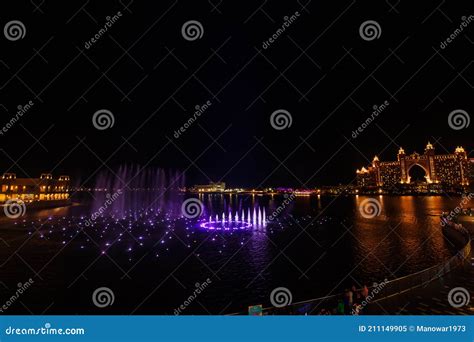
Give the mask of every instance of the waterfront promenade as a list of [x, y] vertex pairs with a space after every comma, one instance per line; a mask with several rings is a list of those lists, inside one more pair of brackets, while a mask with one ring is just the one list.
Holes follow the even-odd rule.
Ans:
[[[402, 294], [385, 299], [378, 300], [371, 304], [367, 309], [367, 314], [382, 314], [423, 315], [451, 315], [455, 314], [460, 315], [474, 315], [474, 299], [471, 297], [474, 292], [474, 245], [471, 240], [471, 254], [463, 266], [457, 268], [440, 278], [424, 286], [412, 290]], [[459, 308], [455, 308], [450, 305], [448, 301], [448, 295], [451, 289], [463, 286], [471, 295], [470, 304]], [[473, 239], [474, 235], [474, 223], [473, 216], [461, 222], [468, 231]]]

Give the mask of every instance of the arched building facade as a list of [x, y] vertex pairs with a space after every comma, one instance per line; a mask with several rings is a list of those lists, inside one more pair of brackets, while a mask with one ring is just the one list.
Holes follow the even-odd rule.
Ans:
[[371, 166], [356, 171], [357, 175], [357, 184], [362, 187], [373, 186], [392, 186], [398, 184], [412, 184], [412, 179], [410, 172], [413, 167], [417, 166], [424, 170], [426, 183], [431, 184], [441, 184], [453, 186], [468, 186], [470, 178], [470, 164], [472, 165], [463, 147], [456, 147], [454, 153], [450, 154], [436, 154], [435, 149], [432, 144], [428, 142], [422, 155], [416, 152], [410, 154], [406, 154], [403, 148], [399, 149], [396, 161], [381, 161], [375, 155]]

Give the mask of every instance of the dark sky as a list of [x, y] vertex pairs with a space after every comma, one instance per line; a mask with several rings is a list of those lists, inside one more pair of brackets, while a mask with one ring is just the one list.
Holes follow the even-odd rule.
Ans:
[[[0, 36], [0, 104], [0, 126], [4, 126], [14, 116], [16, 107], [34, 101], [34, 106], [0, 137], [0, 169], [35, 176], [44, 171], [72, 175], [77, 183], [93, 178], [97, 171], [106, 168], [114, 169], [126, 162], [186, 171], [187, 184], [221, 180], [235, 186], [311, 186], [351, 182], [355, 169], [364, 165], [377, 153], [384, 159], [395, 159], [399, 144], [408, 152], [421, 151], [429, 139], [441, 153], [461, 144], [472, 151], [472, 126], [455, 131], [448, 124], [448, 114], [459, 108], [473, 115], [473, 21], [442, 50], [439, 45], [450, 36], [473, 11], [472, 1], [403, 1], [395, 6], [383, 1], [236, 1], [162, 1], [101, 1], [89, 2], [47, 1], [39, 5], [29, 1], [2, 2], [0, 12], [2, 28], [12, 20], [21, 20], [26, 30], [24, 38], [12, 41]], [[112, 111], [115, 121], [113, 127], [100, 131], [92, 125], [92, 116], [100, 108]], [[292, 126], [278, 131], [270, 125], [270, 115], [279, 108], [288, 111], [292, 118]], [[177, 140], [173, 135], [192, 115], [195, 107], [208, 101], [213, 104]], [[189, 20], [199, 21], [203, 28], [202, 38], [190, 41], [183, 38], [181, 27]], [[368, 42], [360, 37], [359, 28], [367, 20], [375, 20], [382, 30], [379, 37]], [[350, 136], [371, 114], [373, 106], [390, 103], [357, 138]], [[119, 12], [123, 15], [87, 50], [84, 45], [105, 25], [107, 18]], [[267, 49], [261, 47], [296, 10], [300, 15]]]

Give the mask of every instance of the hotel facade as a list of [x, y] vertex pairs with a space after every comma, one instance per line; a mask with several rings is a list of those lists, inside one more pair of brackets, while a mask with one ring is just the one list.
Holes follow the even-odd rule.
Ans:
[[200, 192], [224, 192], [226, 188], [226, 183], [222, 182], [216, 182], [218, 183], [211, 182], [211, 183], [204, 185], [195, 185], [190, 189], [191, 191]]
[[41, 174], [39, 178], [17, 178], [15, 173], [4, 173], [0, 180], [0, 203], [3, 203], [9, 200], [19, 199], [26, 203], [41, 201], [69, 200], [69, 192], [70, 180], [69, 176], [63, 175], [56, 179], [54, 179], [52, 175], [48, 173]]
[[376, 155], [370, 166], [356, 170], [357, 180], [358, 187], [390, 187], [399, 184], [413, 184], [411, 173], [413, 167], [420, 167], [424, 172], [424, 176], [426, 184], [438, 184], [448, 186], [469, 186], [472, 178], [472, 171], [473, 159], [469, 159], [463, 147], [456, 147], [454, 153], [450, 154], [436, 154], [433, 145], [428, 142], [422, 155], [416, 152], [410, 154], [406, 154], [403, 148], [399, 149], [396, 161], [380, 161]]

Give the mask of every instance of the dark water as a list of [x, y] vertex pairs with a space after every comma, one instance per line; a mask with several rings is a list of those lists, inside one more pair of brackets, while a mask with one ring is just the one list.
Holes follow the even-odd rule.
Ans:
[[[179, 202], [174, 209], [139, 210], [103, 215], [86, 227], [85, 220], [90, 217], [91, 205], [61, 208], [31, 212], [17, 220], [2, 219], [0, 223], [0, 246], [0, 302], [4, 302], [15, 292], [18, 283], [24, 283], [31, 277], [35, 282], [5, 313], [92, 314], [171, 314], [193, 294], [194, 290], [209, 278], [210, 284], [181, 311], [185, 314], [218, 314], [245, 311], [248, 305], [257, 304], [270, 305], [269, 296], [274, 287], [286, 287], [291, 291], [294, 302], [340, 292], [346, 287], [390, 279], [418, 271], [447, 259], [455, 253], [455, 248], [442, 234], [437, 215], [458, 205], [461, 198], [427, 197], [374, 197], [380, 204], [380, 214], [372, 218], [364, 218], [358, 209], [366, 197], [297, 197], [271, 222], [248, 230], [228, 231], [209, 231], [200, 228], [197, 220], [179, 217]], [[204, 204], [203, 220], [231, 209], [240, 212], [254, 207], [265, 208], [268, 217], [286, 198], [276, 197], [207, 195], [200, 198]], [[113, 305], [103, 308], [95, 307], [90, 297], [96, 288], [105, 286], [111, 289], [116, 297]]]

